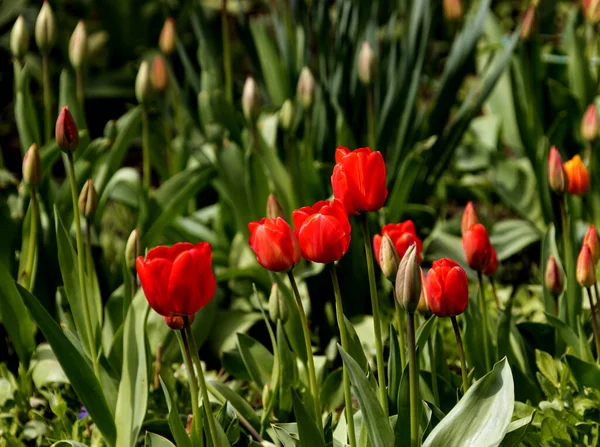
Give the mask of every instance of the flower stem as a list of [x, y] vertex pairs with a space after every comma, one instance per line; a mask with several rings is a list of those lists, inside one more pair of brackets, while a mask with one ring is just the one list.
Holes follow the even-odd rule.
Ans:
[[33, 272], [34, 266], [34, 261], [37, 245], [37, 236], [38, 214], [37, 192], [35, 188], [31, 188], [31, 193], [30, 206], [31, 210], [30, 219], [30, 229], [28, 253], [27, 263], [24, 275], [28, 290], [32, 292], [34, 285], [34, 276]]
[[487, 307], [484, 292], [484, 288], [483, 277], [482, 272], [478, 272], [479, 290], [479, 298], [480, 310], [482, 319], [483, 341], [484, 354], [485, 358], [485, 363], [486, 373], [491, 370], [490, 358], [489, 337], [488, 328]]
[[406, 348], [405, 335], [401, 309], [398, 301], [396, 298], [395, 285], [393, 291], [393, 296], [395, 307], [395, 314], [397, 329], [399, 346], [400, 348], [400, 355], [401, 367], [403, 371], [406, 364]]
[[[563, 246], [563, 257], [564, 261], [565, 273], [568, 279], [571, 272], [570, 259], [569, 240], [568, 217], [566, 211], [566, 205], [564, 196], [560, 198], [560, 209], [562, 224]], [[572, 316], [568, 315], [569, 306], [566, 306], [567, 315], [565, 315], [565, 319], [568, 324]], [[563, 299], [569, 298], [568, 287], [567, 285], [567, 290]]]
[[84, 107], [84, 96], [83, 79], [83, 75], [81, 69], [77, 69], [75, 72], [76, 78], [76, 95], [78, 103], [80, 114], [82, 117], [85, 116]]
[[319, 391], [317, 383], [315, 366], [311, 346], [310, 333], [307, 319], [296, 282], [292, 272], [288, 271], [288, 276], [299, 310], [304, 336], [304, 340], [307, 352], [307, 366], [309, 374], [310, 390], [313, 397], [316, 421], [320, 433], [323, 433], [323, 429]]
[[[330, 270], [334, 291], [337, 321], [340, 333], [341, 344], [343, 349], [348, 352], [347, 332], [345, 327], [342, 303], [341, 295], [336, 268], [334, 263], [330, 263]], [[348, 438], [350, 447], [356, 446], [356, 439], [353, 415], [352, 394], [351, 394], [349, 377], [346, 366], [343, 364], [343, 384], [346, 408], [346, 415], [348, 431]]]
[[148, 111], [146, 107], [142, 105], [142, 140], [143, 162], [143, 184], [144, 188], [147, 192], [150, 190], [151, 182], [151, 162], [150, 158], [149, 135], [149, 120]]
[[373, 258], [373, 254], [368, 226], [367, 213], [360, 216], [361, 219], [367, 265], [370, 289], [371, 300], [373, 315], [376, 353], [377, 371], [379, 386], [379, 396], [380, 402], [386, 416], [388, 415], [388, 410], [387, 395], [385, 379], [385, 366], [383, 352], [381, 329], [381, 324], [374, 268]]
[[92, 277], [93, 267], [92, 255], [91, 234], [91, 220], [86, 218], [86, 269], [87, 273], [90, 278]]
[[210, 434], [213, 441], [213, 445], [218, 445], [219, 437], [216, 428], [216, 421], [215, 421], [208, 395], [207, 387], [201, 363], [199, 357], [198, 351], [192, 331], [188, 316], [184, 316], [184, 329], [186, 333], [189, 347], [191, 352], [192, 360], [196, 368], [202, 398], [207, 416]]
[[433, 344], [433, 339], [434, 333], [429, 338], [427, 343], [428, 347], [428, 352], [430, 360], [430, 365], [431, 371], [430, 369], [432, 380], [432, 389], [434, 398], [434, 402], [436, 406], [440, 407], [439, 393], [437, 375], [437, 368], [436, 361], [434, 353]]
[[223, 61], [225, 77], [225, 88], [227, 100], [231, 103], [233, 102], [232, 89], [232, 71], [231, 64], [230, 45], [228, 28], [227, 7], [227, 0], [222, 0], [221, 16], [223, 51]]
[[597, 361], [600, 360], [600, 335], [598, 329], [597, 321], [596, 316], [596, 308], [593, 301], [592, 295], [592, 291], [591, 287], [587, 287], [587, 293], [589, 301], [591, 313], [591, 317], [593, 330], [596, 349], [596, 353]]
[[45, 117], [44, 124], [44, 142], [46, 143], [50, 141], [52, 137], [52, 105], [50, 79], [50, 59], [49, 54], [45, 53], [42, 57], [43, 81], [43, 96]]
[[493, 295], [497, 310], [498, 309], [500, 309], [500, 305], [495, 284], [494, 278], [492, 276], [488, 276], [492, 290]]
[[417, 370], [416, 349], [415, 342], [415, 324], [414, 319], [416, 315], [412, 312], [407, 312], [407, 333], [408, 351], [409, 373], [410, 395], [410, 413], [411, 447], [417, 447], [419, 443], [419, 410], [418, 408], [419, 392], [418, 388], [419, 382]]
[[369, 144], [372, 150], [375, 150], [376, 143], [375, 136], [375, 127], [374, 108], [373, 89], [372, 85], [367, 87], [367, 109], [368, 131], [368, 138]]
[[457, 348], [459, 357], [461, 364], [461, 372], [463, 388], [463, 393], [466, 393], [468, 389], [468, 384], [467, 371], [464, 351], [462, 339], [459, 327], [457, 321], [456, 316], [451, 316], [451, 319], [457, 344]]
[[199, 412], [198, 386], [194, 372], [194, 367], [192, 361], [186, 334], [183, 330], [176, 330], [175, 332], [180, 345], [180, 347], [188, 372], [189, 385], [192, 403], [192, 409], [194, 428], [193, 432], [198, 438], [201, 436], [202, 430], [201, 420]]

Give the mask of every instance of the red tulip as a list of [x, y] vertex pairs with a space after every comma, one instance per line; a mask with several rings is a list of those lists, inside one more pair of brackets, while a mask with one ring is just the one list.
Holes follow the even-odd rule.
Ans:
[[420, 264], [421, 260], [422, 242], [417, 236], [414, 224], [411, 220], [408, 220], [397, 224], [388, 224], [382, 227], [382, 235], [376, 234], [373, 239], [373, 246], [375, 255], [375, 259], [379, 262], [381, 244], [383, 235], [388, 235], [392, 241], [401, 260], [407, 250], [412, 244], [416, 244], [417, 248], [417, 257]]
[[567, 180], [565, 171], [559, 151], [555, 146], [552, 146], [549, 153], [548, 160], [548, 182], [551, 190], [558, 194], [561, 194], [565, 192], [567, 185]]
[[564, 169], [568, 182], [568, 192], [575, 195], [585, 195], [590, 187], [590, 175], [580, 156], [576, 154], [572, 159], [564, 163]]
[[351, 233], [351, 227], [343, 204], [338, 198], [333, 201], [319, 201], [311, 207], [305, 207], [295, 210], [292, 215], [303, 257], [311, 262], [330, 263], [341, 259], [349, 248]]
[[428, 272], [426, 280], [427, 298], [430, 309], [432, 313], [439, 317], [455, 316], [464, 312], [468, 302], [468, 280], [465, 271], [455, 262], [446, 258], [434, 261], [432, 267]]
[[473, 202], [469, 201], [464, 210], [461, 221], [461, 234], [463, 234], [473, 225], [480, 222], [474, 206]]
[[499, 263], [496, 251], [492, 245], [492, 251], [490, 261], [489, 263], [483, 272], [486, 275], [491, 276], [495, 274], [499, 266]]
[[331, 179], [334, 196], [342, 201], [349, 215], [355, 215], [367, 212], [377, 211], [382, 208], [388, 193], [386, 186], [386, 168], [381, 152], [374, 152], [369, 148], [361, 148], [351, 151], [345, 147], [338, 147], [336, 151], [336, 162]]
[[275, 272], [283, 272], [291, 270], [298, 262], [301, 257], [301, 252], [297, 236], [287, 222], [281, 217], [271, 219], [264, 218], [257, 222], [252, 222], [248, 224], [250, 235], [249, 243], [256, 255], [258, 263], [268, 270]]
[[61, 150], [66, 152], [73, 151], [77, 148], [79, 141], [79, 132], [74, 119], [67, 106], [62, 108], [62, 109], [57, 119], [55, 127], [55, 136], [57, 144]]
[[488, 234], [485, 228], [482, 224], [474, 224], [464, 234], [462, 238], [463, 249], [464, 249], [466, 260], [469, 267], [479, 272], [483, 272], [491, 261], [493, 247], [490, 242]]
[[583, 287], [591, 287], [596, 281], [595, 266], [594, 262], [590, 248], [587, 244], [584, 244], [581, 249], [577, 260], [576, 271], [576, 277], [579, 284]]
[[598, 234], [594, 225], [592, 223], [589, 227], [584, 237], [583, 242], [584, 246], [586, 243], [590, 249], [594, 263], [597, 263], [600, 257], [600, 251]]
[[165, 317], [193, 315], [211, 300], [216, 290], [216, 281], [212, 269], [212, 249], [210, 243], [202, 242], [196, 245], [186, 242], [176, 244], [171, 247], [159, 246], [152, 249], [148, 252], [145, 261], [143, 256], [139, 256], [136, 261], [137, 270], [143, 290], [150, 305], [156, 312]]

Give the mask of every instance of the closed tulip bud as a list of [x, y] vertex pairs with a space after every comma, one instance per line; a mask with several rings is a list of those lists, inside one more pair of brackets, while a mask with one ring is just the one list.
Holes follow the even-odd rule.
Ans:
[[421, 283], [422, 285], [421, 289], [421, 293], [419, 301], [417, 308], [417, 312], [424, 314], [429, 314], [430, 310], [427, 294], [426, 279], [422, 269], [420, 268]]
[[545, 279], [545, 285], [547, 289], [552, 295], [556, 297], [560, 295], [564, 288], [564, 275], [562, 271], [558, 265], [554, 257], [550, 255], [547, 262], [544, 279]]
[[148, 62], [145, 59], [140, 65], [137, 75], [135, 83], [135, 93], [137, 101], [141, 104], [147, 103], [152, 93], [152, 85], [150, 77], [150, 70]]
[[583, 244], [587, 244], [590, 249], [594, 263], [597, 263], [600, 258], [600, 251], [598, 234], [596, 230], [595, 225], [591, 224], [589, 227], [585, 235], [583, 240]]
[[[185, 319], [181, 316], [164, 316], [164, 320], [168, 327], [174, 330], [180, 330], [184, 329], [185, 325]], [[190, 326], [192, 324], [195, 318], [195, 314], [193, 314], [188, 316]]]
[[131, 233], [126, 243], [125, 250], [125, 258], [126, 266], [130, 269], [134, 269], [136, 265], [136, 261], [137, 257], [141, 255], [141, 243], [139, 233], [139, 231], [136, 227]]
[[572, 194], [581, 196], [586, 194], [590, 187], [590, 175], [580, 156], [576, 154], [572, 159], [564, 163], [563, 167], [568, 181], [568, 192]]
[[87, 219], [91, 218], [96, 210], [98, 202], [97, 192], [94, 186], [92, 179], [88, 179], [84, 185], [81, 191], [79, 198], [79, 208], [82, 215]]
[[494, 275], [497, 271], [499, 266], [499, 263], [496, 251], [492, 245], [492, 250], [489, 264], [487, 266], [483, 272], [486, 275], [490, 276]]
[[415, 312], [418, 306], [421, 294], [421, 273], [417, 257], [417, 253], [416, 244], [412, 244], [409, 248], [400, 262], [397, 273], [395, 286], [396, 292], [396, 298], [403, 309], [409, 312]]
[[249, 243], [256, 256], [258, 263], [266, 269], [275, 272], [286, 272], [291, 270], [299, 261], [301, 257], [301, 251], [298, 239], [295, 233], [290, 226], [284, 219], [278, 217], [274, 219], [263, 218], [259, 221], [249, 223], [248, 226], [250, 233]]
[[480, 221], [476, 212], [473, 202], [469, 201], [464, 210], [461, 221], [461, 234], [465, 235], [464, 234], [471, 226], [475, 224], [480, 223]]
[[77, 148], [79, 141], [79, 131], [74, 119], [66, 105], [62, 109], [57, 119], [55, 129], [55, 136], [57, 144], [62, 151], [69, 152], [74, 152]]
[[596, 282], [595, 265], [590, 248], [586, 243], [582, 247], [578, 257], [576, 269], [576, 275], [578, 283], [583, 287], [590, 287]]
[[10, 36], [10, 46], [11, 52], [13, 57], [19, 60], [23, 58], [28, 51], [29, 43], [29, 32], [23, 16], [19, 15], [13, 26]]
[[292, 101], [290, 99], [286, 99], [283, 104], [279, 112], [279, 121], [281, 128], [285, 130], [289, 130], [292, 124], [294, 110]]
[[22, 169], [23, 179], [26, 184], [33, 188], [37, 187], [41, 182], [43, 175], [41, 159], [37, 146], [34, 142], [26, 153], [23, 160]]
[[366, 85], [370, 85], [372, 82], [375, 74], [376, 68], [376, 60], [375, 55], [368, 41], [364, 41], [361, 48], [359, 56], [358, 71], [358, 77], [361, 82]]
[[287, 320], [289, 315], [289, 311], [284, 297], [277, 284], [278, 283], [273, 283], [269, 299], [268, 305], [269, 315], [272, 321], [277, 323], [277, 320], [281, 320], [284, 324]]
[[244, 116], [250, 122], [254, 123], [258, 117], [260, 110], [261, 101], [259, 88], [253, 77], [249, 76], [246, 79], [243, 90], [242, 97], [242, 108]]
[[104, 137], [108, 139], [110, 145], [112, 145], [114, 142], [117, 136], [118, 132], [117, 125], [115, 120], [109, 120], [105, 126], [104, 129]]
[[548, 182], [551, 190], [558, 194], [563, 194], [567, 188], [567, 179], [561, 157], [556, 147], [554, 145], [550, 150], [548, 161]]
[[270, 388], [268, 383], [265, 383], [265, 385], [262, 392], [262, 401], [263, 409], [268, 409], [270, 405], [271, 401], [273, 397], [273, 392]]
[[583, 0], [583, 7], [584, 13], [586, 20], [592, 24], [597, 24], [600, 20], [600, 0]]
[[530, 3], [525, 12], [523, 19], [521, 30], [521, 40], [528, 40], [532, 38], [534, 34], [536, 27], [537, 23], [536, 12], [536, 6], [534, 3]]
[[267, 202], [266, 213], [267, 218], [272, 219], [279, 217], [285, 219], [285, 214], [283, 209], [280, 203], [277, 199], [275, 195], [271, 193], [268, 198]]
[[432, 267], [429, 271], [426, 279], [427, 297], [430, 309], [435, 316], [442, 317], [452, 317], [463, 313], [467, 307], [469, 295], [468, 290], [468, 280], [465, 271], [454, 261], [447, 258], [444, 258], [433, 262]]
[[154, 56], [151, 69], [151, 83], [155, 91], [162, 93], [167, 87], [169, 78], [168, 77], [168, 73], [164, 59], [161, 55], [158, 54]]
[[309, 110], [312, 105], [314, 98], [316, 83], [312, 73], [309, 68], [305, 66], [301, 71], [297, 86], [297, 96], [301, 104], [305, 110]]
[[163, 54], [170, 55], [174, 51], [175, 45], [175, 22], [174, 18], [170, 17], [165, 20], [165, 21], [159, 37], [159, 47]]
[[421, 260], [422, 242], [416, 233], [416, 230], [414, 224], [411, 220], [409, 220], [395, 224], [387, 224], [382, 227], [382, 235], [376, 234], [373, 238], [373, 247], [376, 259], [379, 264], [381, 257], [380, 251], [382, 244], [383, 236], [387, 235], [392, 241], [398, 256], [401, 259], [411, 245], [416, 244], [417, 248], [417, 256], [420, 263]]
[[398, 271], [400, 260], [398, 253], [390, 236], [386, 234], [384, 234], [381, 239], [381, 244], [379, 252], [379, 264], [384, 275], [392, 283], [396, 281], [396, 276]]
[[587, 108], [582, 119], [581, 126], [581, 134], [583, 138], [587, 141], [594, 141], [598, 137], [599, 127], [599, 121], [595, 104], [590, 104]]
[[88, 36], [84, 22], [80, 19], [71, 37], [69, 44], [69, 58], [72, 66], [77, 70], [83, 66], [87, 57], [87, 46]]
[[56, 28], [54, 16], [52, 9], [48, 1], [45, 0], [38, 15], [35, 26], [35, 37], [37, 45], [42, 54], [48, 54], [54, 45], [56, 38]]
[[469, 267], [479, 272], [483, 272], [491, 261], [492, 252], [493, 248], [490, 242], [487, 231], [482, 224], [474, 224], [464, 234], [462, 238], [462, 242], [466, 260]]
[[463, 9], [462, 0], [443, 0], [443, 10], [444, 16], [447, 21], [452, 22], [458, 21], [462, 18], [463, 14]]

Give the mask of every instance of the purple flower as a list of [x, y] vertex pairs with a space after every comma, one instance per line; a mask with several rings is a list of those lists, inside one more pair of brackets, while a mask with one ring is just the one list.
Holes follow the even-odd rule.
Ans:
[[79, 420], [83, 419], [89, 416], [87, 409], [83, 406], [81, 407], [81, 411], [77, 416]]

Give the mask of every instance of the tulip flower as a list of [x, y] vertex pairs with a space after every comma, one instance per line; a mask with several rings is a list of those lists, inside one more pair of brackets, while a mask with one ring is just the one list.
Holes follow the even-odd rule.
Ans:
[[24, 155], [22, 166], [22, 173], [24, 182], [32, 188], [36, 188], [41, 183], [43, 176], [42, 164], [41, 159], [37, 146], [34, 142]]
[[562, 271], [555, 260], [554, 256], [550, 255], [547, 262], [546, 267], [544, 279], [545, 279], [545, 285], [547, 289], [554, 297], [558, 297], [562, 292], [564, 288], [564, 275]]
[[449, 22], [453, 22], [458, 21], [462, 18], [463, 14], [463, 9], [462, 0], [443, 0], [443, 11], [445, 19]]
[[496, 251], [492, 245], [491, 247], [491, 252], [490, 261], [486, 267], [483, 272], [486, 275], [491, 276], [495, 274], [498, 269], [499, 265], [499, 261], [498, 260]]
[[463, 213], [461, 220], [461, 234], [464, 234], [471, 226], [475, 224], [480, 223], [480, 221], [476, 212], [473, 202], [469, 201], [466, 206]]
[[23, 16], [19, 15], [13, 26], [10, 36], [10, 47], [12, 55], [15, 59], [20, 60], [24, 57], [28, 50], [29, 46], [29, 32]]
[[462, 242], [467, 264], [473, 269], [479, 272], [483, 272], [491, 261], [493, 247], [490, 242], [488, 234], [485, 228], [482, 224], [474, 224], [464, 234], [462, 238]]
[[375, 259], [380, 263], [380, 253], [383, 236], [388, 236], [392, 241], [400, 259], [402, 259], [406, 251], [412, 244], [416, 244], [417, 257], [420, 264], [421, 261], [422, 242], [417, 236], [414, 224], [411, 220], [409, 220], [396, 224], [388, 224], [383, 226], [381, 235], [377, 234], [373, 237], [373, 247], [375, 255]]
[[159, 54], [154, 56], [151, 67], [151, 71], [150, 75], [151, 83], [153, 88], [156, 92], [160, 93], [164, 92], [168, 85], [169, 79], [165, 61], [163, 57]]
[[168, 56], [174, 51], [175, 45], [175, 21], [173, 17], [168, 17], [165, 21], [159, 37], [159, 47], [163, 53]]
[[408, 249], [401, 261], [398, 269], [395, 283], [396, 297], [402, 309], [412, 313], [416, 311], [420, 300], [422, 284], [421, 283], [421, 271], [417, 259], [416, 244], [412, 244]]
[[581, 196], [586, 194], [590, 187], [590, 175], [580, 156], [576, 154], [572, 159], [564, 163], [564, 169], [568, 182], [568, 192], [572, 194]]
[[434, 261], [432, 267], [427, 274], [426, 281], [427, 296], [429, 307], [432, 313], [439, 317], [455, 316], [461, 314], [465, 311], [468, 301], [468, 280], [465, 272], [455, 261], [445, 258]]
[[196, 245], [185, 242], [175, 244], [171, 247], [159, 246], [152, 249], [148, 252], [145, 259], [141, 256], [136, 259], [136, 266], [142, 288], [151, 307], [162, 316], [188, 316], [193, 315], [212, 300], [216, 287], [216, 280], [212, 270], [212, 249], [210, 243], [202, 242]]
[[554, 145], [550, 150], [548, 160], [548, 182], [551, 190], [558, 194], [564, 193], [567, 188], [567, 180], [562, 160], [557, 148]]
[[302, 68], [298, 81], [296, 94], [304, 110], [307, 110], [311, 108], [314, 98], [314, 94], [316, 86], [316, 82], [314, 77], [310, 69], [306, 66]]
[[364, 41], [361, 48], [359, 55], [358, 70], [358, 77], [361, 82], [366, 85], [370, 85], [373, 80], [376, 69], [376, 59], [373, 50], [368, 41]]
[[278, 200], [274, 194], [270, 194], [267, 201], [266, 212], [267, 218], [274, 219], [278, 217], [285, 218], [285, 214], [283, 208]]
[[588, 228], [585, 235], [583, 240], [583, 244], [588, 246], [591, 252], [592, 258], [595, 264], [597, 263], [600, 257], [600, 250], [599, 243], [598, 234], [596, 230], [595, 225], [591, 224]]
[[599, 121], [597, 111], [595, 104], [590, 104], [587, 108], [582, 119], [581, 124], [581, 134], [584, 139], [591, 142], [597, 138], [599, 130]]
[[125, 250], [125, 262], [128, 269], [134, 269], [136, 265], [136, 260], [140, 253], [140, 247], [141, 245], [139, 231], [136, 227], [131, 233], [126, 243]]
[[331, 179], [334, 196], [342, 201], [349, 215], [356, 215], [381, 209], [387, 197], [388, 192], [386, 186], [386, 167], [381, 153], [377, 151], [373, 152], [370, 148], [361, 148], [351, 151], [347, 148], [339, 146], [336, 151], [336, 162]]
[[595, 284], [596, 280], [595, 267], [591, 249], [585, 242], [581, 249], [577, 260], [576, 273], [577, 280], [579, 284], [583, 287], [589, 287]]
[[248, 76], [244, 84], [242, 96], [242, 108], [244, 117], [251, 123], [255, 123], [259, 115], [261, 102], [260, 91], [258, 85], [252, 76]]
[[79, 131], [74, 119], [67, 106], [64, 106], [56, 121], [55, 134], [56, 142], [60, 149], [66, 152], [72, 152], [76, 150], [79, 142]]
[[378, 244], [380, 245], [375, 247], [376, 257], [383, 273], [386, 278], [392, 282], [395, 282], [400, 260], [398, 253], [391, 239], [388, 234], [384, 234], [383, 237], [379, 236]]
[[311, 262], [328, 263], [335, 262], [342, 258], [349, 248], [351, 233], [351, 228], [345, 208], [339, 198], [332, 201], [319, 201], [311, 207], [307, 206], [294, 211], [292, 215], [303, 257]]
[[288, 223], [280, 217], [273, 219], [264, 218], [257, 222], [252, 222], [247, 225], [250, 231], [249, 244], [257, 256], [257, 260], [261, 266], [270, 271], [277, 272], [286, 272], [290, 270], [297, 264], [301, 257], [301, 252], [299, 243], [296, 235]]

